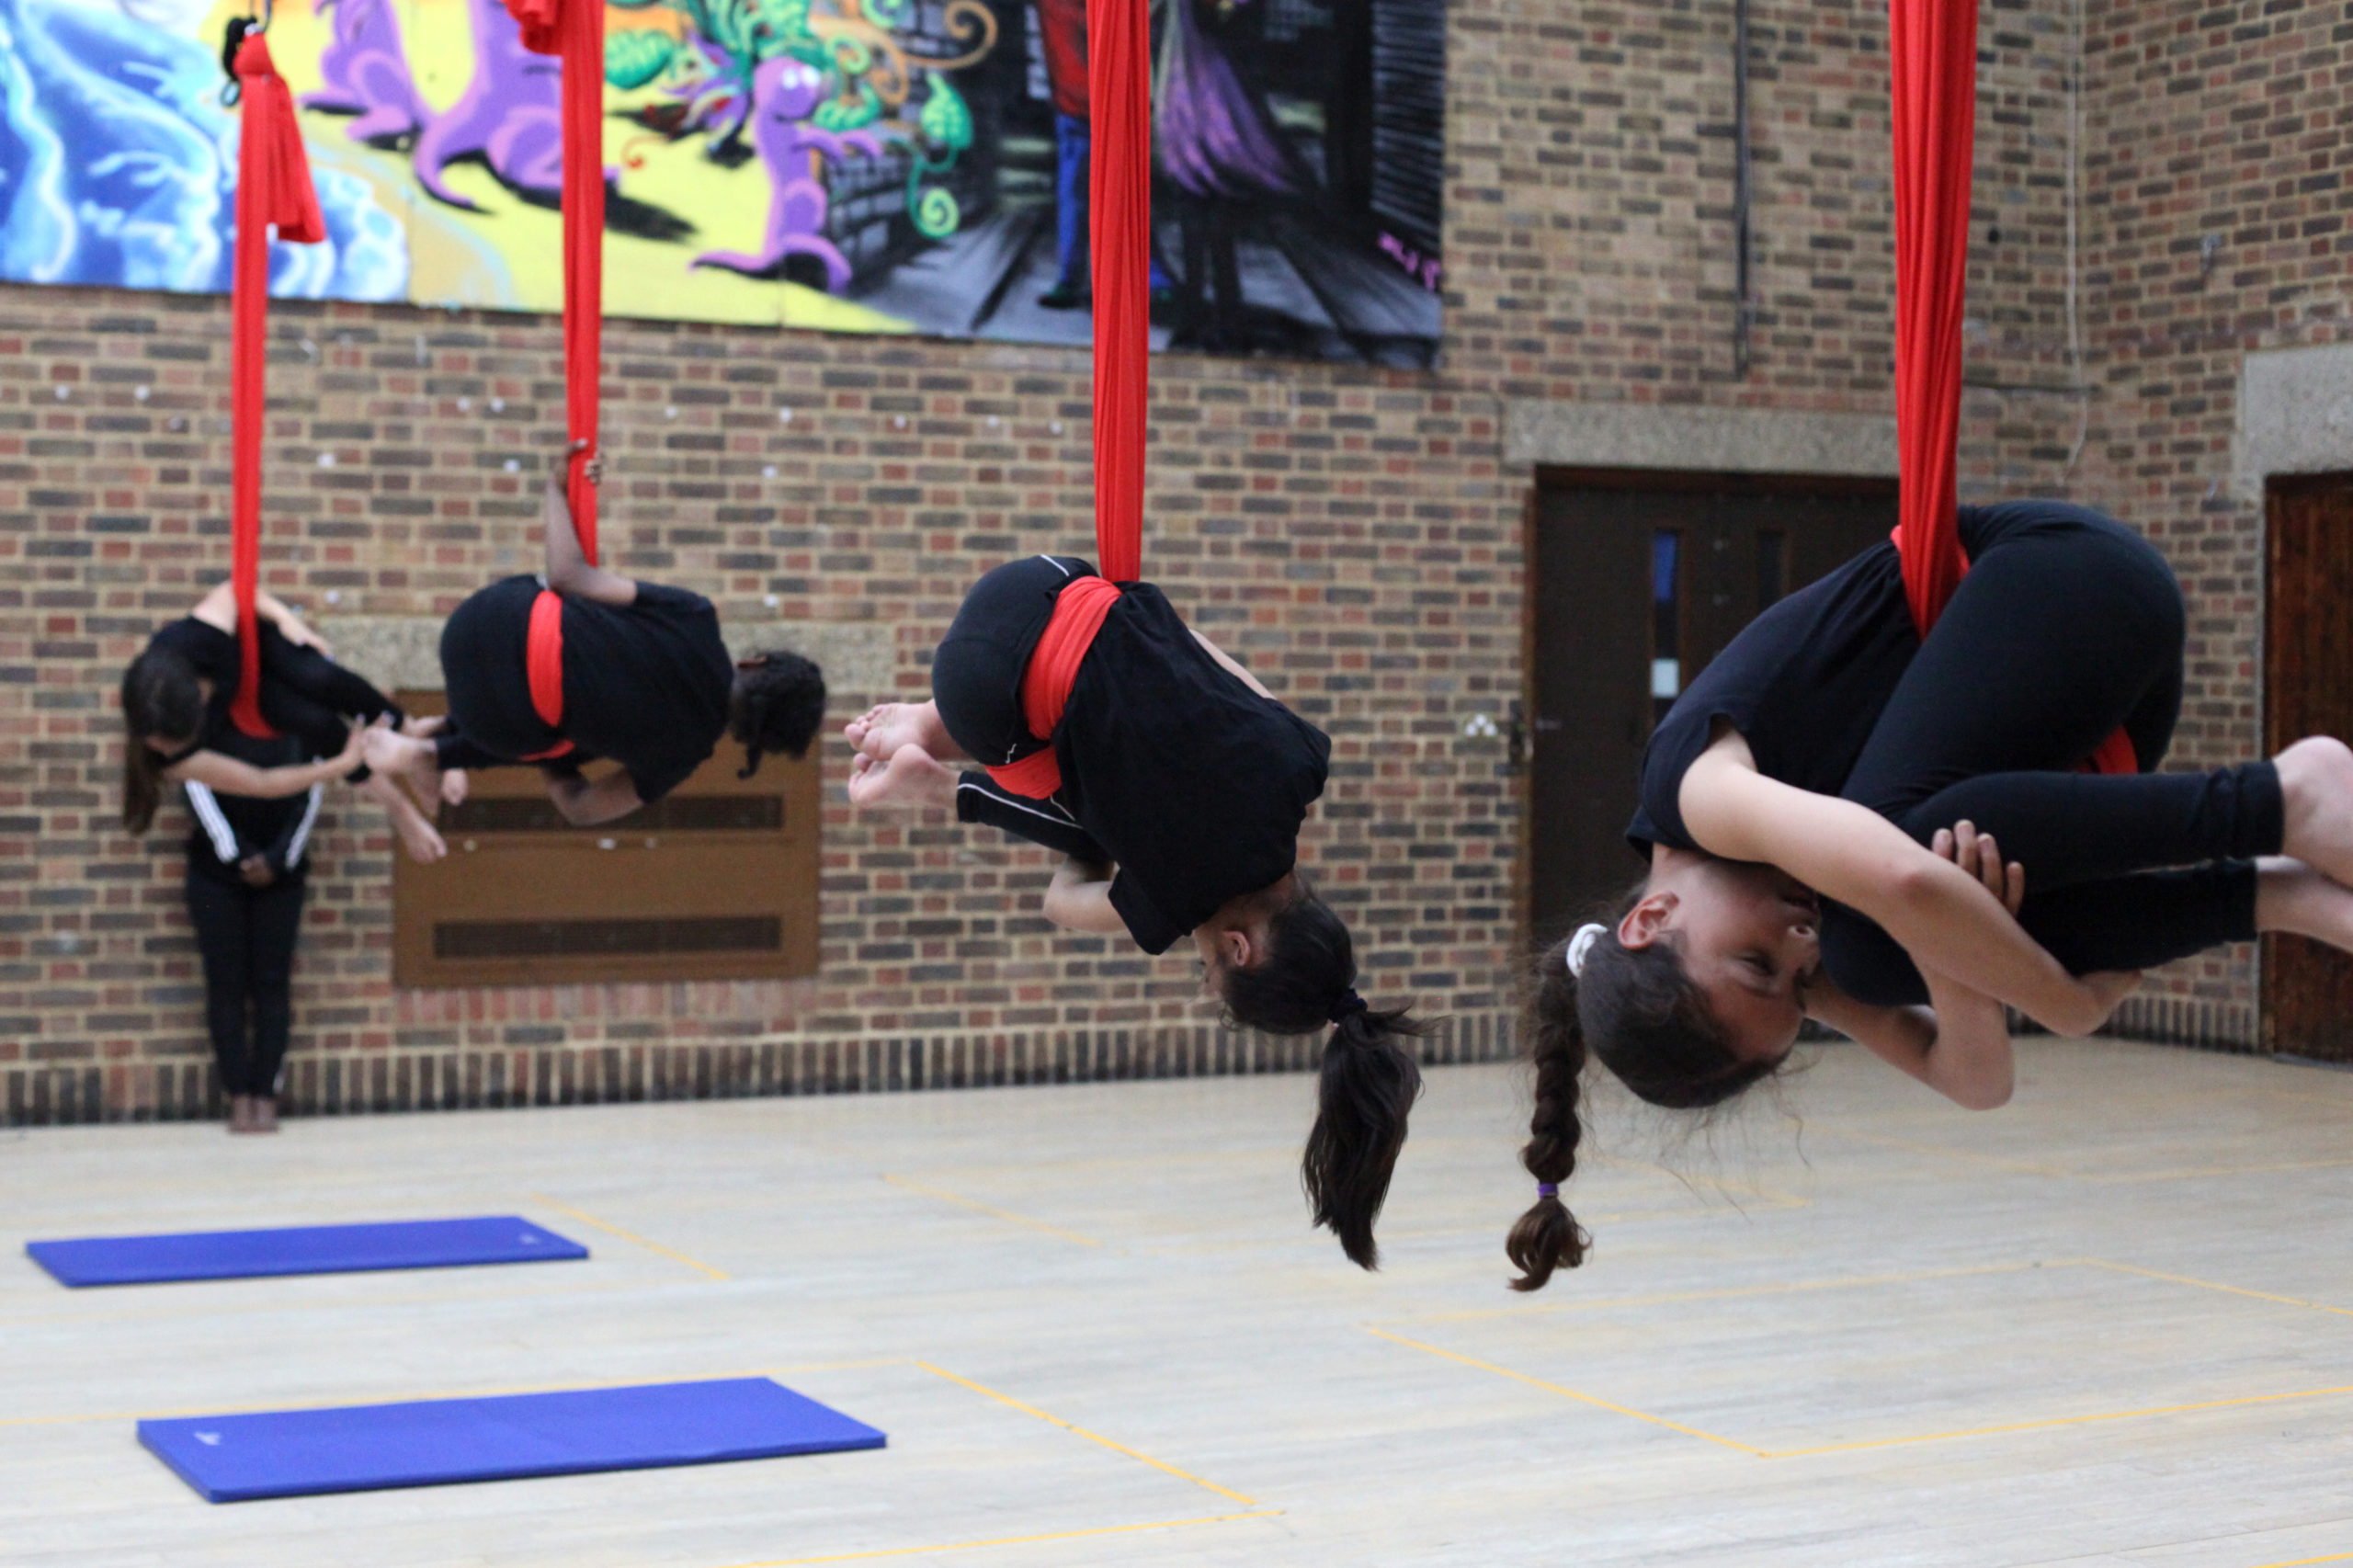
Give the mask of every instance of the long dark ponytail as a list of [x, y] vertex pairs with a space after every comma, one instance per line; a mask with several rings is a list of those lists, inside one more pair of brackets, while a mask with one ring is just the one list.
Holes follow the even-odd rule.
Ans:
[[1336, 914], [1313, 894], [1304, 894], [1268, 917], [1268, 952], [1256, 965], [1225, 971], [1222, 990], [1231, 1021], [1275, 1034], [1302, 1034], [1332, 1026], [1319, 1074], [1318, 1112], [1302, 1153], [1302, 1178], [1315, 1224], [1332, 1230], [1350, 1260], [1368, 1270], [1379, 1267], [1373, 1230], [1406, 1135], [1410, 1110], [1422, 1087], [1418, 1062], [1402, 1041], [1426, 1032], [1404, 1007], [1374, 1009], [1354, 992], [1357, 972], [1350, 934]]
[[136, 835], [148, 830], [160, 803], [163, 758], [145, 743], [153, 735], [175, 741], [193, 741], [203, 728], [204, 699], [197, 672], [186, 658], [171, 651], [151, 648], [142, 653], [126, 670], [120, 686], [120, 705], [125, 725], [122, 818], [126, 830]]
[[1559, 941], [1539, 957], [1526, 1022], [1536, 1073], [1530, 1135], [1520, 1161], [1540, 1185], [1551, 1187], [1512, 1228], [1506, 1255], [1523, 1272], [1511, 1285], [1521, 1291], [1541, 1289], [1556, 1268], [1578, 1267], [1591, 1242], [1556, 1191], [1571, 1178], [1582, 1133], [1579, 1079], [1588, 1055], [1598, 1059], [1643, 1101], [1672, 1109], [1703, 1108], [1730, 1099], [1779, 1069], [1779, 1060], [1740, 1057], [1708, 1006], [1706, 995], [1684, 971], [1680, 949], [1671, 938], [1631, 949], [1619, 942], [1616, 926], [1647, 891], [1638, 883], [1588, 943], [1579, 973], [1572, 973], [1567, 960], [1574, 937]]

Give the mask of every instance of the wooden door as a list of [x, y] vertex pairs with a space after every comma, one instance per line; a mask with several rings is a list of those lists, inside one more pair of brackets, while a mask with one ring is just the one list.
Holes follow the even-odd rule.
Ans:
[[[2266, 751], [2270, 755], [2306, 734], [2322, 733], [2353, 738], [2353, 473], [2272, 481], [2268, 493], [2268, 551], [2266, 631]], [[2276, 937], [2263, 939], [2262, 998], [2264, 1044], [2274, 1051], [2328, 1061], [2353, 1061], [2353, 959], [2303, 937]]]
[[1653, 730], [1688, 681], [1767, 605], [1819, 577], [1887, 534], [1894, 520], [1893, 487], [1878, 482], [1812, 483], [1741, 476], [1546, 475], [1539, 492], [1534, 544], [1534, 642], [1530, 674], [1530, 936], [1539, 944], [1555, 939], [1634, 881], [1643, 868], [1622, 836], [1635, 807], [1640, 763]]

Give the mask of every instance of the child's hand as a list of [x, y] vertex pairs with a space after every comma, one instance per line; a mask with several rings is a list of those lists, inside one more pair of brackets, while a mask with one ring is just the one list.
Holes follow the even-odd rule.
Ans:
[[1993, 835], [1978, 833], [1973, 824], [1964, 820], [1951, 829], [1938, 829], [1930, 846], [1932, 852], [1951, 861], [1974, 877], [2015, 916], [2023, 903], [2026, 876], [2022, 865], [2014, 861], [2005, 864]]

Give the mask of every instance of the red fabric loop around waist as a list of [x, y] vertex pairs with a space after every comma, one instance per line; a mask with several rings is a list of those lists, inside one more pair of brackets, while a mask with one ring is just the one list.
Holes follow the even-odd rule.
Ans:
[[[540, 719], [551, 728], [560, 729], [563, 719], [563, 598], [553, 591], [542, 589], [533, 601], [526, 645], [527, 677], [532, 707]], [[574, 747], [567, 738], [550, 748], [526, 756], [522, 760], [538, 761], [567, 755]]]
[[[1109, 580], [1092, 576], [1074, 579], [1058, 595], [1052, 617], [1032, 652], [1022, 680], [1021, 698], [1025, 722], [1032, 736], [1051, 742], [1061, 721], [1079, 669], [1120, 590]], [[1050, 798], [1062, 785], [1055, 751], [1051, 745], [1016, 763], [986, 768], [993, 779], [1006, 790], [1033, 799]]]

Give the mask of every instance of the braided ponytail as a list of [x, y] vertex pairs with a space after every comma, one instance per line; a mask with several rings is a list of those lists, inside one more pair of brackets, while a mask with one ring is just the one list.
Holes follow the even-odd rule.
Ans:
[[[1556, 943], [1540, 957], [1527, 1019], [1536, 1075], [1530, 1139], [1522, 1150], [1521, 1162], [1541, 1185], [1557, 1189], [1572, 1176], [1582, 1132], [1579, 1118], [1580, 1074], [1590, 1054], [1647, 1104], [1676, 1109], [1700, 1109], [1727, 1101], [1779, 1069], [1780, 1058], [1742, 1058], [1709, 1007], [1707, 996], [1684, 970], [1679, 944], [1665, 939], [1630, 949], [1618, 938], [1617, 926], [1646, 893], [1646, 882], [1631, 889], [1591, 938], [1576, 973], [1567, 965], [1573, 937]], [[1591, 1242], [1555, 1192], [1540, 1192], [1539, 1201], [1516, 1223], [1506, 1244], [1507, 1256], [1523, 1273], [1511, 1285], [1521, 1291], [1540, 1289], [1556, 1268], [1578, 1267]]]
[[1578, 1006], [1578, 981], [1566, 965], [1566, 940], [1544, 954], [1529, 1014], [1535, 1075], [1531, 1136], [1520, 1153], [1521, 1163], [1544, 1188], [1536, 1203], [1515, 1224], [1506, 1242], [1506, 1255], [1522, 1274], [1511, 1286], [1521, 1292], [1541, 1289], [1557, 1267], [1575, 1267], [1582, 1262], [1590, 1239], [1555, 1191], [1573, 1176], [1582, 1130], [1579, 1115], [1580, 1076], [1588, 1054]]

